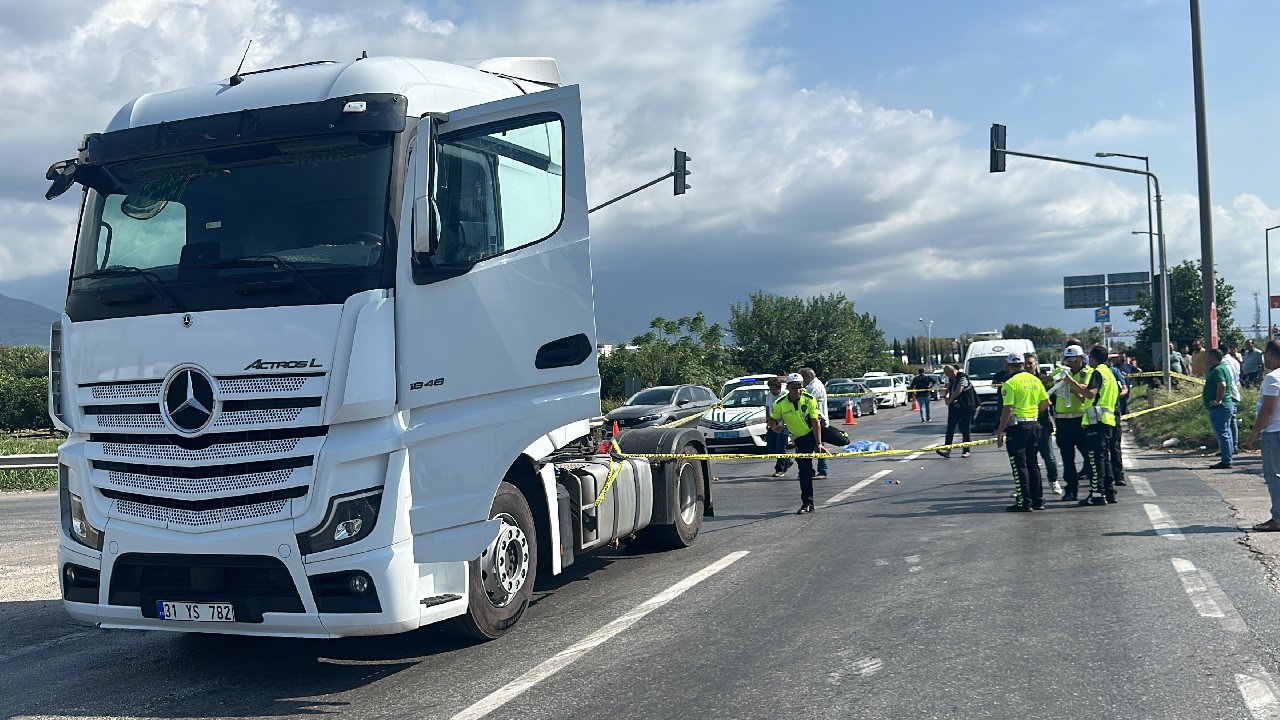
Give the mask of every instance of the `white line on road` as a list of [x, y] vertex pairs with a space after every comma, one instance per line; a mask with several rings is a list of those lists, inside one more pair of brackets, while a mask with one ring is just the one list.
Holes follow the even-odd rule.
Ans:
[[1244, 620], [1210, 572], [1198, 568], [1190, 561], [1180, 558], [1171, 558], [1172, 563], [1194, 607], [1201, 616], [1220, 619], [1225, 630], [1237, 633], [1245, 633], [1248, 629]]
[[1128, 480], [1132, 485], [1136, 494], [1142, 496], [1156, 496], [1149, 482], [1143, 478], [1135, 476], [1129, 476]]
[[1235, 673], [1234, 677], [1241, 695], [1251, 716], [1256, 720], [1280, 720], [1280, 701], [1277, 701], [1273, 682], [1269, 674], [1259, 666], [1252, 670], [1250, 674]]
[[825, 507], [836, 504], [848, 498], [861, 489], [871, 484], [892, 472], [892, 469], [884, 469], [853, 485], [821, 504]]
[[899, 462], [909, 462], [917, 459], [923, 455], [926, 451], [930, 450], [941, 443], [936, 441], [923, 447], [921, 452], [914, 453], [899, 460]]
[[1185, 536], [1181, 532], [1176, 525], [1156, 504], [1148, 503], [1144, 503], [1143, 507], [1156, 533], [1169, 539], [1174, 540], [1185, 540]]
[[704, 580], [723, 570], [746, 555], [749, 551], [737, 551], [730, 554], [654, 596], [626, 614], [614, 620], [577, 643], [540, 664], [498, 690], [453, 716], [453, 720], [476, 720], [483, 717], [514, 699], [538, 683], [548, 678], [577, 660], [590, 650], [602, 644], [630, 627], [651, 612], [661, 607]]

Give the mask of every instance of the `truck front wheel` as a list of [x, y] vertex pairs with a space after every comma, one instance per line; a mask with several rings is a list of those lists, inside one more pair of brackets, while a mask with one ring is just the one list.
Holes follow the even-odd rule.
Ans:
[[475, 559], [469, 562], [468, 584], [469, 604], [466, 614], [452, 620], [446, 629], [457, 636], [482, 641], [494, 639], [502, 635], [516, 623], [528, 607], [536, 575], [538, 551], [535, 524], [528, 503], [521, 492], [512, 483], [502, 482], [494, 498], [490, 518], [502, 521], [497, 538]]

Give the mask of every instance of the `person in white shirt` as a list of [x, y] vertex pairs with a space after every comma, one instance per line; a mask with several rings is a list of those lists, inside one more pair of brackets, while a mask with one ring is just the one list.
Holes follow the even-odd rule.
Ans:
[[[829, 423], [829, 410], [827, 402], [827, 394], [824, 383], [816, 377], [816, 373], [812, 368], [804, 367], [799, 371], [806, 384], [804, 389], [817, 401], [821, 425], [825, 428]], [[819, 457], [814, 479], [826, 479], [828, 470], [827, 460]]]
[[[1238, 350], [1234, 342], [1226, 345], [1227, 349], [1223, 356], [1223, 364], [1227, 366], [1231, 377], [1231, 385], [1228, 389], [1235, 404], [1238, 409], [1242, 397], [1241, 392], [1241, 372], [1242, 366], [1238, 356]], [[1233, 437], [1238, 444], [1241, 437], [1239, 422], [1239, 412], [1237, 412], [1234, 419], [1235, 424]], [[1239, 451], [1239, 446], [1234, 450]]]
[[1253, 525], [1252, 530], [1258, 532], [1280, 532], [1280, 341], [1270, 339], [1265, 346], [1264, 365], [1266, 372], [1261, 384], [1260, 403], [1252, 430], [1245, 444], [1248, 449], [1254, 449], [1261, 442], [1263, 473], [1271, 501], [1271, 517], [1267, 521]]

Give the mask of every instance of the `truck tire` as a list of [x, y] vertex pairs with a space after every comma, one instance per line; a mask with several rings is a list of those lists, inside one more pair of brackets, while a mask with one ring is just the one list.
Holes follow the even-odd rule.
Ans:
[[479, 557], [470, 561], [468, 568], [468, 585], [469, 605], [466, 613], [449, 621], [444, 628], [449, 634], [466, 639], [481, 641], [496, 639], [513, 627], [528, 607], [536, 578], [538, 550], [535, 522], [527, 500], [515, 486], [505, 481], [500, 484], [492, 505], [490, 519], [501, 519], [502, 525], [497, 538]]
[[[699, 532], [702, 524], [704, 499], [702, 489], [704, 485], [703, 468], [701, 461], [680, 458], [668, 461], [676, 464], [676, 501], [679, 509], [672, 524], [650, 526], [648, 533], [649, 539], [658, 547], [673, 549], [691, 547]], [[685, 444], [679, 454], [700, 454], [700, 449], [691, 444]]]

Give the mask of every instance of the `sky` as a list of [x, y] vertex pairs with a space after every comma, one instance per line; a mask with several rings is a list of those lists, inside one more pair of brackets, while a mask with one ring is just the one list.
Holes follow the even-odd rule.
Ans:
[[[690, 153], [691, 190], [679, 198], [663, 183], [590, 216], [598, 324], [601, 341], [623, 341], [645, 330], [650, 319], [705, 313], [711, 321], [727, 322], [729, 307], [756, 291], [803, 296], [842, 291], [894, 338], [923, 333], [925, 318], [939, 337], [1027, 323], [1077, 330], [1093, 322], [1090, 310], [1063, 310], [1062, 276], [1148, 270], [1147, 215], [1146, 187], [1140, 176], [1010, 157], [1005, 174], [988, 173], [988, 131], [993, 121], [1007, 125], [1009, 150], [1087, 160], [1100, 151], [1149, 156], [1162, 185], [1169, 264], [1201, 257], [1189, 9], [1188, 0], [1079, 0], [1069, 3], [946, 0], [827, 2], [752, 0], [674, 2], [542, 0], [470, 2], [393, 0], [101, 0], [0, 1], [0, 293], [60, 308], [79, 210], [75, 192], [45, 202], [45, 168], [73, 154], [83, 133], [101, 131], [118, 108], [138, 95], [227, 78], [253, 39], [245, 70], [370, 53], [456, 60], [515, 55], [555, 56], [565, 81], [582, 87], [589, 197], [593, 205], [669, 171], [673, 146]], [[1238, 324], [1253, 325], [1255, 291], [1266, 315], [1264, 228], [1280, 224], [1280, 187], [1269, 181], [1280, 160], [1280, 144], [1267, 137], [1280, 122], [1272, 33], [1280, 23], [1280, 4], [1270, 0], [1203, 2], [1202, 16], [1213, 234], [1217, 271], [1236, 288]], [[1130, 326], [1116, 311], [1116, 330]]]

